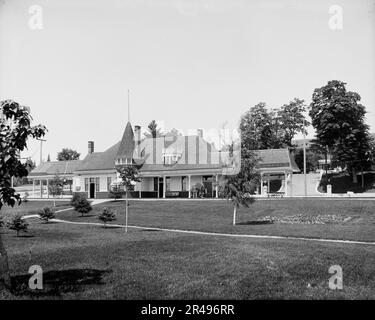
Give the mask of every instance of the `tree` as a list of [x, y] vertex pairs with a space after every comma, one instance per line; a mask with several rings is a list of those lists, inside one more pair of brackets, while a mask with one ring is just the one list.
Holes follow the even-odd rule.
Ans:
[[75, 209], [77, 212], [81, 213], [81, 217], [82, 216], [86, 213], [90, 212], [92, 209], [92, 207], [90, 203], [87, 199], [85, 194], [81, 193], [75, 193], [72, 198], [71, 200], [71, 204]]
[[306, 106], [304, 100], [295, 98], [287, 104], [283, 105], [278, 112], [280, 126], [284, 136], [283, 135], [282, 141], [287, 147], [292, 147], [292, 140], [297, 133], [303, 133], [308, 134], [305, 128], [311, 124], [305, 119], [304, 113], [306, 112]]
[[57, 174], [56, 174], [53, 179], [49, 180], [49, 184], [48, 189], [49, 187], [49, 193], [52, 194], [54, 202], [54, 207], [56, 207], [56, 202], [55, 197], [63, 194], [64, 180]]
[[223, 194], [226, 199], [232, 202], [233, 208], [233, 225], [237, 224], [236, 223], [236, 216], [238, 207], [242, 206], [247, 207], [255, 201], [252, 195], [255, 194], [255, 191], [260, 182], [259, 175], [256, 171], [255, 167], [258, 160], [252, 150], [248, 150], [242, 146], [241, 149], [241, 159], [240, 170], [238, 174], [232, 175], [224, 175], [219, 183], [222, 185]]
[[50, 159], [50, 154], [48, 154], [47, 161], [48, 162], [52, 161]]
[[[46, 131], [46, 127], [41, 125], [31, 126], [32, 119], [29, 108], [11, 100], [6, 100], [0, 102], [0, 211], [4, 204], [8, 205], [13, 207], [16, 203], [21, 204], [21, 197], [11, 186], [11, 181], [12, 177], [18, 178], [27, 176], [29, 172], [29, 163], [22, 163], [18, 154], [27, 147], [27, 142], [29, 138], [39, 138], [43, 137]], [[3, 286], [10, 288], [10, 277], [7, 252], [3, 244], [1, 234], [0, 235], [0, 290]]]
[[270, 114], [266, 108], [266, 103], [261, 102], [256, 105], [252, 107], [241, 117], [240, 124], [241, 138], [241, 142], [246, 149], [251, 150], [266, 149], [272, 147], [272, 143], [274, 139], [272, 131], [272, 119]]
[[123, 184], [125, 188], [126, 202], [126, 231], [127, 233], [128, 217], [128, 205], [129, 207], [128, 200], [128, 191], [132, 189], [136, 182], [140, 182], [141, 180], [139, 176], [139, 171], [137, 167], [133, 165], [129, 165], [118, 169], [118, 171], [122, 180], [122, 184]]
[[47, 223], [50, 222], [48, 221], [55, 218], [55, 213], [53, 208], [48, 207], [44, 207], [44, 208], [39, 210], [38, 213], [40, 219]]
[[59, 152], [57, 156], [57, 160], [59, 161], [74, 160], [78, 160], [81, 154], [76, 151], [68, 148], [63, 148], [62, 151]]
[[7, 227], [8, 229], [15, 230], [16, 232], [17, 237], [19, 236], [19, 232], [21, 231], [26, 232], [28, 231], [28, 224], [25, 219], [23, 219], [21, 215], [16, 215], [10, 219], [7, 223]]
[[365, 117], [366, 111], [364, 106], [358, 102], [362, 99], [358, 93], [347, 91], [344, 82], [334, 80], [328, 82], [325, 86], [315, 89], [313, 93], [309, 114], [312, 120], [312, 124], [316, 131], [316, 139], [318, 143], [326, 147], [327, 151], [332, 154], [332, 163], [345, 167], [348, 172], [352, 174], [353, 179], [353, 183], [357, 183], [357, 171], [364, 167], [368, 167], [370, 163], [369, 157], [370, 147], [370, 141], [369, 128], [365, 121]]
[[110, 222], [116, 220], [116, 213], [110, 208], [104, 207], [106, 208], [103, 208], [102, 212], [98, 215], [98, 219], [104, 223], [104, 227], [106, 228], [108, 222]]
[[155, 120], [152, 120], [148, 125], [148, 127], [149, 133], [146, 133], [147, 138], [148, 137], [155, 138], [162, 136], [161, 131], [161, 129], [159, 129]]

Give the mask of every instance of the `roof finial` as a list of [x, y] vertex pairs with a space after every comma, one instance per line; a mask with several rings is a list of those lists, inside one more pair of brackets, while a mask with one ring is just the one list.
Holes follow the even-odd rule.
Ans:
[[128, 88], [128, 122], [130, 122], [130, 91]]

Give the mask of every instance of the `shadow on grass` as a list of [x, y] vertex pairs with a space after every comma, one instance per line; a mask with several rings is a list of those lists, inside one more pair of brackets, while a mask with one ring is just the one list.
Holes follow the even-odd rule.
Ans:
[[252, 220], [254, 221], [249, 221], [236, 223], [236, 225], [258, 225], [273, 224], [273, 221], [267, 220], [262, 221]]
[[74, 293], [83, 290], [83, 285], [101, 285], [105, 283], [102, 280], [104, 275], [111, 272], [110, 270], [84, 269], [72, 269], [68, 270], [54, 270], [43, 273], [43, 289], [37, 289], [33, 290], [29, 288], [29, 281], [32, 276], [32, 274], [19, 275], [12, 277], [11, 281], [12, 287], [11, 291], [13, 295], [21, 296], [23, 295], [32, 297], [45, 296], [59, 296], [63, 293]]

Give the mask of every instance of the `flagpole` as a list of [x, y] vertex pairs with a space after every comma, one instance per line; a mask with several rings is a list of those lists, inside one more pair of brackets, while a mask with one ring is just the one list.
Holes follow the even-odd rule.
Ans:
[[303, 132], [303, 153], [304, 171], [304, 192], [305, 198], [307, 195], [307, 184], [306, 167], [306, 137], [305, 120], [303, 120], [304, 129]]
[[128, 88], [128, 122], [130, 122], [130, 91]]

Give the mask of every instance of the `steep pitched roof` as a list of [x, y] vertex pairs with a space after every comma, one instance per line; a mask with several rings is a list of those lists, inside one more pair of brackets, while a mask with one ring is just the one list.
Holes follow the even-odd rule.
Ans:
[[132, 127], [129, 121], [128, 121], [125, 129], [123, 135], [122, 139], [119, 146], [116, 154], [116, 158], [126, 158], [128, 159], [133, 157], [134, 147], [135, 149], [134, 135]]
[[258, 157], [258, 163], [255, 167], [260, 170], [265, 169], [271, 169], [275, 168], [280, 169], [289, 169], [295, 172], [299, 172], [300, 170], [294, 160], [294, 158], [291, 154], [288, 148], [282, 149], [273, 149], [257, 150], [256, 153]]

